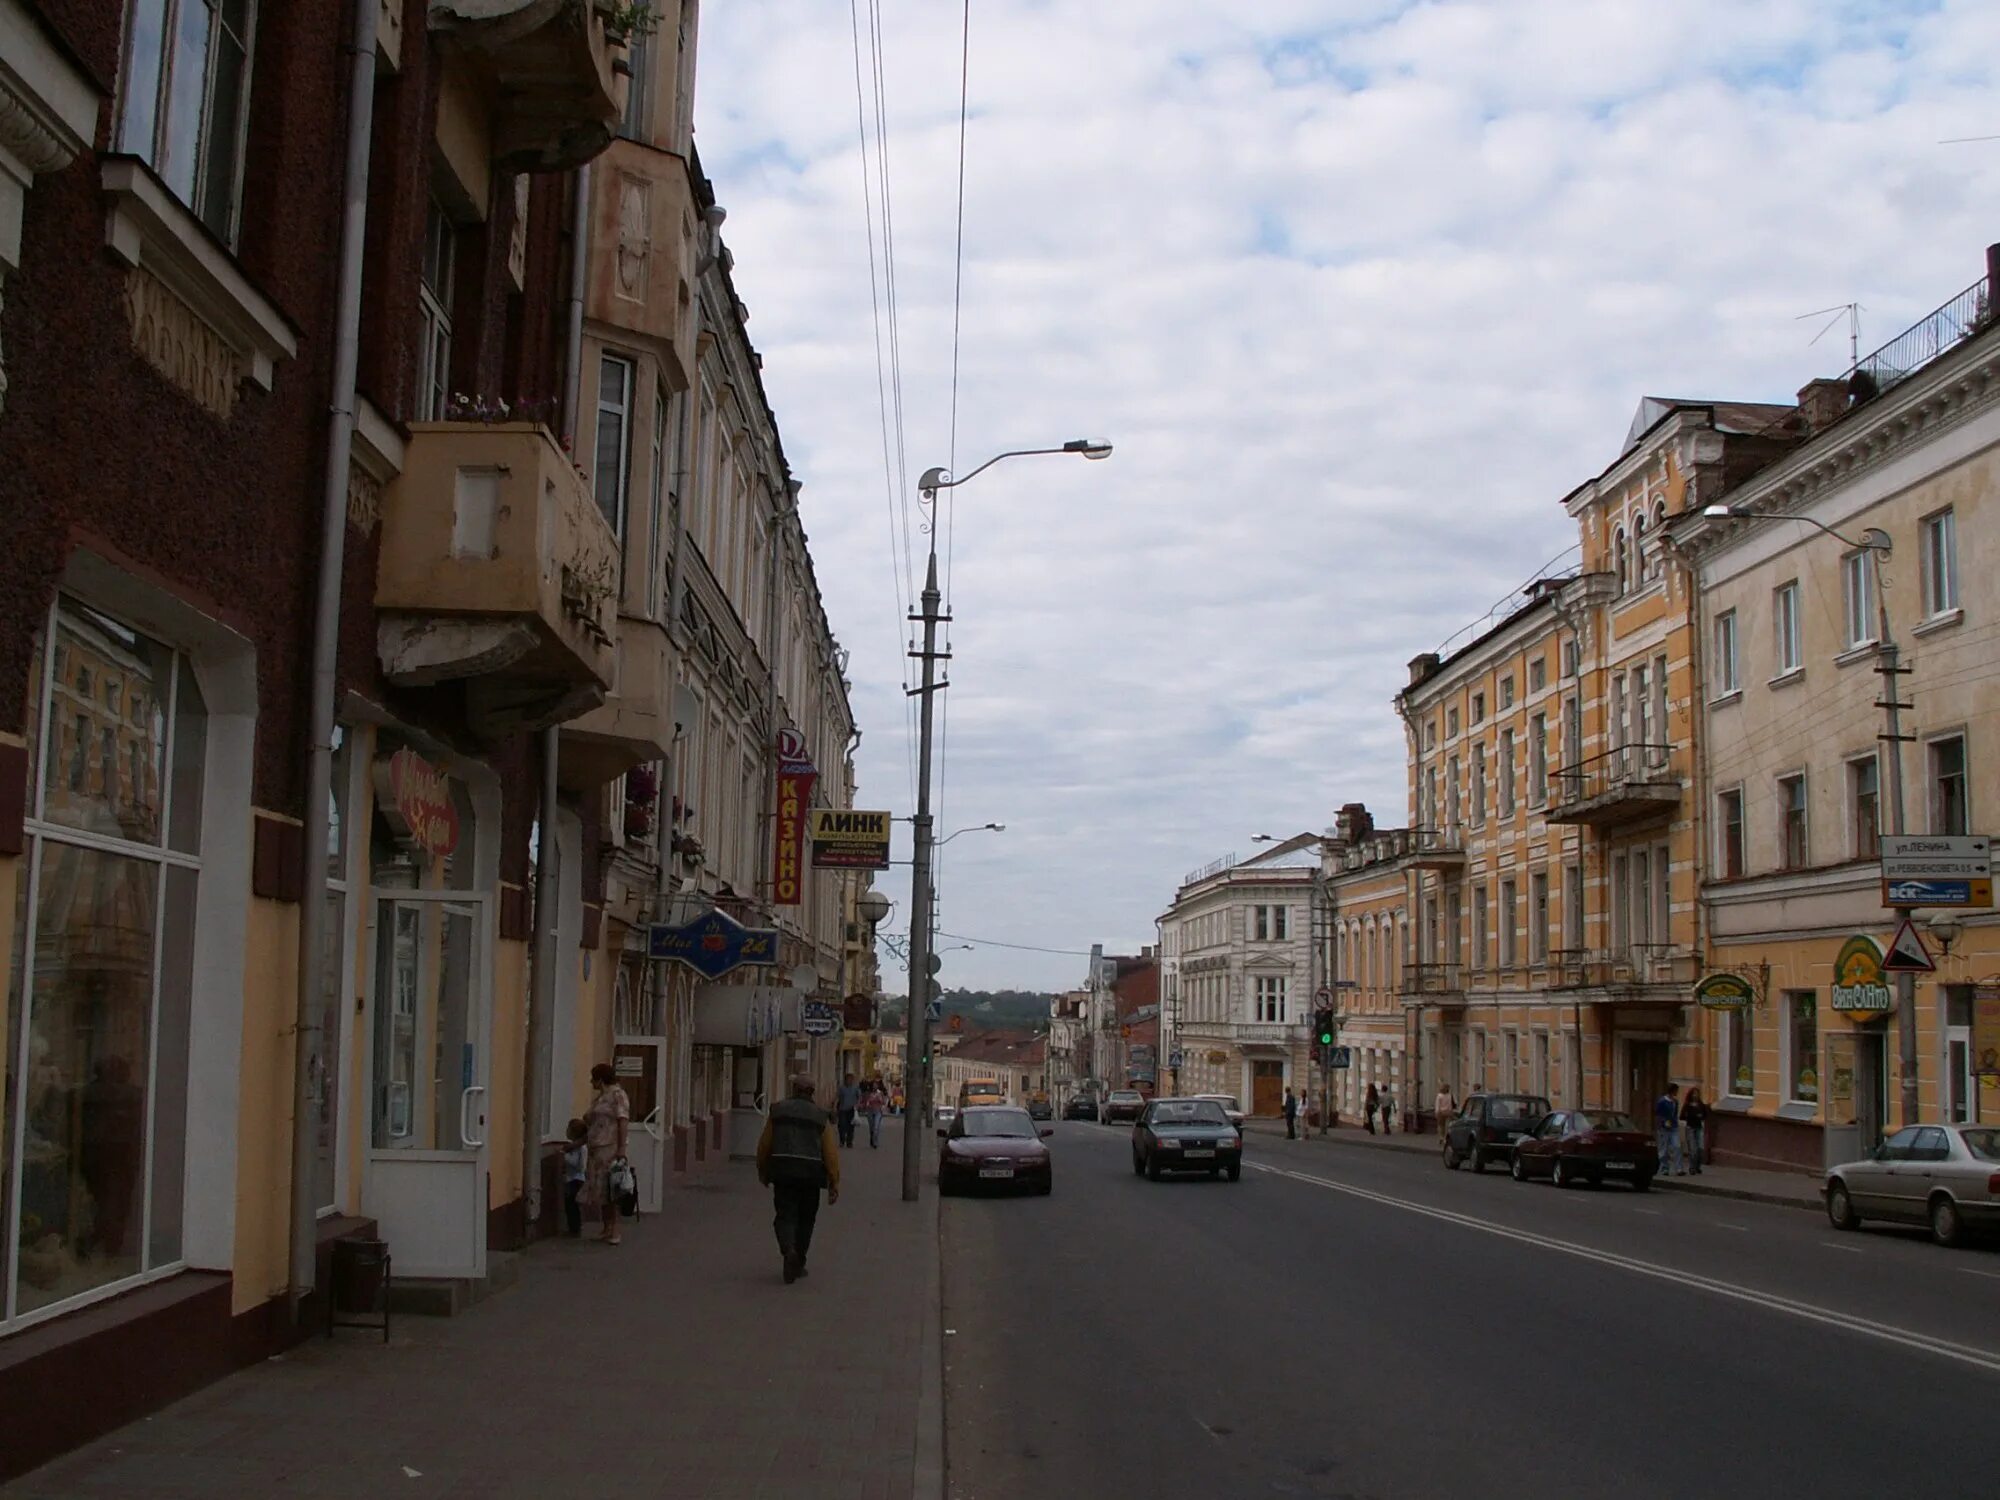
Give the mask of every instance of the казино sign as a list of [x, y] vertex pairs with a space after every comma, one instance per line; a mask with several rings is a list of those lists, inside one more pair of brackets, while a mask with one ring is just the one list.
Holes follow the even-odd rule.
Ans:
[[809, 831], [812, 844], [812, 865], [817, 868], [886, 869], [890, 864], [890, 837], [893, 818], [889, 811], [821, 808], [812, 811]]

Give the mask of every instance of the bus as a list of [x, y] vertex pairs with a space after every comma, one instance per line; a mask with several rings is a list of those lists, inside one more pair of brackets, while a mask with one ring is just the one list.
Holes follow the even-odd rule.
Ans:
[[961, 1110], [970, 1106], [997, 1105], [1005, 1102], [1004, 1089], [997, 1079], [984, 1078], [967, 1080], [961, 1086], [958, 1103]]

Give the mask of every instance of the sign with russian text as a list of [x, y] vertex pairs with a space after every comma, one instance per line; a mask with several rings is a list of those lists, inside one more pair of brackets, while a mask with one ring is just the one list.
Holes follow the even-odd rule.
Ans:
[[373, 768], [378, 807], [397, 834], [435, 858], [453, 853], [459, 838], [459, 822], [448, 775], [406, 746], [376, 760]]
[[1753, 1003], [1755, 996], [1752, 986], [1741, 976], [1729, 973], [1714, 973], [1705, 977], [1695, 986], [1694, 999], [1705, 1008], [1720, 1011], [1748, 1009]]
[[743, 965], [773, 965], [778, 960], [778, 932], [774, 929], [747, 929], [720, 909], [713, 909], [692, 921], [683, 925], [653, 924], [649, 931], [649, 958], [681, 963], [712, 980]]
[[890, 842], [892, 815], [889, 811], [820, 808], [810, 813], [810, 835], [813, 845], [811, 863], [814, 868], [885, 869], [890, 866]]
[[1894, 994], [1886, 979], [1882, 951], [1873, 938], [1858, 934], [1847, 939], [1836, 960], [1831, 993], [1831, 1007], [1836, 1012], [1872, 1018], [1886, 1013], [1894, 1007]]
[[805, 867], [805, 835], [817, 773], [808, 754], [803, 736], [793, 730], [781, 731], [778, 741], [778, 765], [772, 884], [772, 902], [779, 906], [796, 906], [802, 901]]

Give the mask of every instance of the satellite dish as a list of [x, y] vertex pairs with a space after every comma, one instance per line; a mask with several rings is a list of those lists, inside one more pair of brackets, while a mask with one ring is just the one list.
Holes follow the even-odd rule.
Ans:
[[677, 733], [683, 735], [692, 733], [698, 726], [701, 709], [701, 700], [687, 684], [677, 684], [672, 695], [672, 713]]
[[809, 964], [802, 964], [793, 968], [789, 975], [790, 983], [793, 988], [802, 992], [811, 992], [818, 987], [820, 977], [816, 968]]

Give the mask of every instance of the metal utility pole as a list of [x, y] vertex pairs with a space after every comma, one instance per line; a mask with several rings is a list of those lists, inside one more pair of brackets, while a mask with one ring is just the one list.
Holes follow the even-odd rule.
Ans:
[[933, 747], [933, 707], [937, 690], [936, 663], [949, 654], [936, 650], [936, 629], [942, 617], [935, 544], [928, 555], [926, 584], [921, 595], [921, 613], [910, 618], [923, 624], [923, 650], [911, 654], [922, 660], [921, 687], [910, 691], [920, 699], [919, 765], [913, 833], [909, 984], [905, 1065], [911, 1081], [906, 1091], [906, 1125], [903, 1144], [902, 1200], [909, 1203], [919, 1199], [923, 1142], [930, 1112], [932, 1083], [929, 1053], [928, 1005], [931, 980], [933, 891], [931, 877], [933, 846], [931, 795]]
[[[1902, 732], [1900, 712], [1913, 706], [1901, 701], [1900, 678], [1911, 670], [1899, 664], [1899, 648], [1892, 638], [1882, 581], [1876, 576], [1879, 637], [1876, 671], [1883, 683], [1883, 693], [1876, 705], [1885, 711], [1885, 728], [1879, 738], [1887, 747], [1890, 834], [1902, 836], [1906, 831], [1902, 758], [1902, 745], [1914, 738]], [[1904, 1126], [1916, 1125], [1919, 1119], [1918, 1033], [1915, 998], [1915, 974], [1900, 970], [1896, 974], [1896, 1020], [1901, 1121]]]

